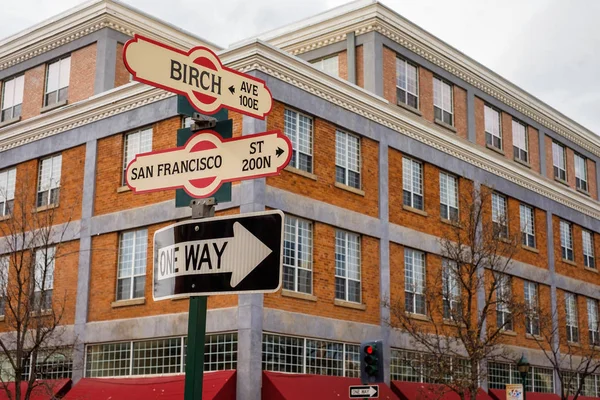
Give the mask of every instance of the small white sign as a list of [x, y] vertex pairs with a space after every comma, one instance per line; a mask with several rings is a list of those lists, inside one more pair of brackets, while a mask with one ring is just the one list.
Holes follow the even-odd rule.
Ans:
[[379, 398], [379, 385], [364, 385], [362, 386], [350, 386], [350, 398]]

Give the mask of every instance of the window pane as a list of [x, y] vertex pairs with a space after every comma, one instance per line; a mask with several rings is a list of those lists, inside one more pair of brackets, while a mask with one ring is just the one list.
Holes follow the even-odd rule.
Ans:
[[3, 110], [11, 107], [15, 104], [14, 99], [15, 85], [15, 81], [16, 80], [13, 79], [6, 81], [3, 86], [2, 97], [2, 108]]
[[15, 84], [14, 89], [14, 91], [13, 106], [20, 104], [23, 102], [24, 85], [24, 75], [22, 75], [14, 79]]
[[69, 86], [70, 66], [70, 61], [71, 59], [72, 58], [68, 57], [63, 59], [60, 62], [60, 68], [59, 79], [58, 88], [64, 88]]
[[59, 75], [60, 61], [58, 61], [48, 65], [47, 79], [46, 86], [46, 93], [57, 91], [59, 88]]

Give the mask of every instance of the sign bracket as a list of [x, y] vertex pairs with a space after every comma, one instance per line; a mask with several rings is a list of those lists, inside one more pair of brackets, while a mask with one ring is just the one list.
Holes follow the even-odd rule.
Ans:
[[[188, 327], [187, 360], [185, 374], [185, 383], [184, 400], [201, 400], [203, 387], [204, 356], [206, 329], [207, 305], [207, 296], [191, 296], [189, 306]], [[214, 216], [216, 201], [214, 197], [204, 199], [197, 199], [191, 200], [190, 205], [192, 212], [191, 219], [200, 219]]]

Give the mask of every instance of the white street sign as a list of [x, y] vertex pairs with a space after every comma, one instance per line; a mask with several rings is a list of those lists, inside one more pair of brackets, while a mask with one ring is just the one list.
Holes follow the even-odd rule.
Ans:
[[263, 80], [248, 75], [222, 65], [217, 55], [209, 49], [199, 46], [186, 52], [137, 34], [126, 43], [123, 50], [123, 58], [125, 65], [135, 80], [175, 93], [186, 96], [191, 104], [201, 113], [214, 114], [222, 107], [251, 116], [262, 119], [269, 113], [272, 107], [272, 97]]
[[363, 386], [350, 386], [350, 398], [379, 398], [379, 385], [365, 385]]
[[223, 139], [214, 131], [204, 131], [195, 135], [182, 147], [136, 155], [127, 167], [126, 176], [126, 184], [136, 193], [141, 193], [162, 190], [183, 188], [190, 196], [198, 198], [210, 196], [217, 191], [223, 182], [227, 182], [276, 175], [289, 163], [292, 155], [292, 146], [290, 140], [279, 131], [273, 131], [229, 139]]

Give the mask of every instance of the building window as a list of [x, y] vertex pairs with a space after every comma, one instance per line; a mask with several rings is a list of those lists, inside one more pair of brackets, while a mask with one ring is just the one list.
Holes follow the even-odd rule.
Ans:
[[433, 78], [434, 100], [434, 115], [435, 119], [443, 122], [449, 125], [453, 125], [453, 101], [452, 86], [439, 78], [435, 77]]
[[587, 301], [588, 323], [589, 337], [589, 341], [590, 345], [600, 346], [600, 322], [598, 312], [598, 300], [588, 298]]
[[583, 251], [584, 261], [584, 266], [586, 267], [595, 269], [594, 245], [593, 233], [583, 229], [582, 234]]
[[286, 215], [285, 220], [284, 245], [284, 253], [283, 262], [284, 266], [283, 279], [283, 288], [287, 290], [295, 291], [309, 294], [312, 293], [312, 261], [313, 239], [313, 232], [312, 223], [308, 221]]
[[45, 92], [44, 105], [48, 106], [62, 101], [66, 101], [68, 97], [68, 93], [70, 70], [70, 64], [71, 58], [69, 56], [49, 64], [47, 68], [46, 81], [46, 88]]
[[[86, 351], [85, 377], [97, 378], [102, 377], [145, 375], [179, 374], [184, 373], [187, 359], [187, 337], [172, 337], [147, 340], [88, 345]], [[237, 350], [238, 342], [237, 333], [206, 334], [204, 349], [204, 371], [231, 370], [237, 368]]]
[[575, 170], [576, 184], [576, 188], [587, 193], [588, 189], [587, 176], [586, 159], [579, 154], [575, 154], [574, 158]]
[[485, 130], [486, 142], [487, 145], [502, 150], [502, 135], [500, 121], [500, 113], [492, 107], [485, 105], [484, 108]]
[[443, 259], [442, 266], [443, 303], [443, 315], [445, 319], [460, 320], [462, 314], [461, 299], [461, 289], [459, 272], [457, 263], [447, 259]]
[[578, 327], [577, 299], [575, 295], [571, 293], [565, 293], [565, 311], [566, 319], [567, 341], [575, 343], [579, 342]]
[[39, 164], [38, 189], [37, 192], [37, 207], [52, 205], [58, 205], [59, 199], [60, 186], [62, 162], [62, 155], [58, 155], [49, 157], [41, 160]]
[[2, 89], [2, 97], [0, 121], [1, 122], [7, 121], [21, 116], [24, 88], [24, 75], [21, 75], [4, 81]]
[[11, 169], [5, 170], [0, 172], [0, 217], [9, 215], [12, 213], [14, 205], [15, 188], [16, 180], [16, 167]]
[[[517, 384], [522, 383], [520, 375], [515, 364], [492, 362], [488, 362], [488, 381], [490, 389], [500, 389], [504, 390], [507, 384]], [[553, 368], [542, 368], [531, 365], [526, 381], [526, 391], [542, 393], [554, 393]]]
[[[40, 350], [37, 354], [37, 359], [35, 371], [34, 371], [36, 379], [70, 379], [72, 376], [73, 364], [71, 351], [67, 349], [57, 350], [50, 351]], [[30, 378], [33, 354], [31, 354], [25, 359], [23, 359], [23, 368], [21, 377], [24, 381]]]
[[529, 163], [528, 152], [528, 140], [525, 125], [513, 119], [512, 124], [513, 146], [514, 158], [521, 161], [525, 163]]
[[33, 311], [38, 312], [52, 309], [52, 302], [53, 284], [55, 260], [55, 247], [48, 247], [46, 248], [36, 250], [35, 257], [34, 284]]
[[335, 243], [335, 298], [340, 300], [361, 303], [361, 279], [360, 262], [361, 258], [360, 245], [360, 235], [338, 230], [336, 230]]
[[421, 210], [424, 210], [423, 191], [423, 165], [421, 162], [407, 158], [403, 158], [403, 204], [406, 206]]
[[418, 76], [417, 67], [400, 58], [396, 58], [396, 86], [397, 100], [398, 104], [402, 103], [418, 110]]
[[286, 109], [284, 113], [284, 131], [292, 143], [293, 151], [290, 166], [311, 173], [313, 168], [312, 163], [313, 153], [312, 149], [313, 131], [313, 122], [312, 118], [294, 111]]
[[263, 370], [291, 373], [312, 374], [352, 377], [360, 377], [360, 352], [359, 345], [329, 341], [263, 333], [262, 362]]
[[573, 242], [572, 228], [572, 224], [568, 222], [560, 220], [560, 235], [561, 245], [562, 259], [570, 261], [574, 261]]
[[506, 197], [496, 193], [492, 193], [492, 220], [494, 232], [493, 232], [495, 237], [504, 238], [508, 237], [507, 205], [507, 201]]
[[496, 303], [497, 325], [498, 329], [513, 331], [513, 322], [510, 307], [512, 300], [512, 280], [510, 276], [505, 274], [496, 274], [495, 278], [496, 282]]
[[123, 168], [122, 185], [126, 185], [126, 169], [130, 162], [133, 161], [136, 155], [152, 151], [152, 141], [153, 133], [152, 128], [147, 128], [142, 130], [131, 133], [125, 135], [124, 142]]
[[147, 228], [134, 231], [124, 232], [120, 234], [117, 284], [117, 300], [124, 300], [144, 297], [146, 270], [147, 248]]
[[565, 148], [561, 145], [554, 141], [552, 144], [553, 164], [554, 178], [566, 182], [567, 179], [566, 174], [566, 167]]
[[536, 283], [528, 281], [524, 281], [524, 297], [526, 308], [526, 333], [532, 335], [537, 336], [540, 334], [540, 330], [538, 312], [538, 287]]
[[423, 252], [405, 248], [405, 309], [407, 313], [426, 315], [425, 283], [425, 255]]
[[7, 296], [8, 275], [9, 267], [9, 256], [0, 257], [0, 317], [5, 315]]
[[521, 231], [522, 245], [527, 247], [536, 248], [535, 235], [535, 227], [534, 212], [533, 208], [527, 205], [521, 204], [520, 207], [520, 219]]
[[344, 184], [359, 189], [360, 187], [360, 137], [340, 131], [336, 131], [336, 182]]
[[443, 172], [440, 172], [440, 214], [443, 219], [454, 221], [458, 221], [459, 204], [458, 195], [458, 178]]
[[325, 58], [310, 62], [311, 64], [320, 70], [331, 75], [335, 76], [339, 76], [339, 59], [338, 54], [334, 56]]
[[[469, 360], [453, 356], [449, 356], [444, 359], [444, 364], [441, 368], [438, 360], [434, 355], [426, 353], [400, 349], [391, 349], [390, 366], [390, 374], [392, 380], [426, 383], [439, 383], [443, 378], [447, 383], [451, 381], [452, 375], [446, 375], [444, 370], [459, 371], [461, 376], [469, 376], [471, 366]], [[456, 376], [460, 375], [457, 372]]]

